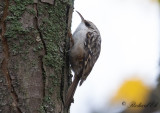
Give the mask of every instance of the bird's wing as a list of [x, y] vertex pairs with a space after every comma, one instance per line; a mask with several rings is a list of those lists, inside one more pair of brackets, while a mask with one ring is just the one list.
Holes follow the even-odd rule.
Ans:
[[99, 34], [95, 31], [91, 32], [88, 32], [86, 35], [87, 38], [86, 39], [84, 43], [84, 47], [86, 51], [85, 50], [83, 69], [83, 73], [81, 79], [80, 84], [80, 86], [83, 82], [87, 77], [90, 73], [93, 67], [99, 56], [101, 47], [100, 44], [101, 46], [101, 39]]

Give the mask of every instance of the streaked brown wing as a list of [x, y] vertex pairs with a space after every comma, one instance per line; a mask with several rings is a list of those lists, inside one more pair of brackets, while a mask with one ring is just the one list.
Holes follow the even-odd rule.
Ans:
[[90, 73], [93, 67], [99, 56], [101, 47], [100, 44], [101, 46], [101, 42], [100, 35], [96, 32], [88, 32], [86, 35], [87, 37], [85, 41], [84, 46], [86, 51], [84, 57], [83, 72], [80, 83], [80, 86], [87, 77]]

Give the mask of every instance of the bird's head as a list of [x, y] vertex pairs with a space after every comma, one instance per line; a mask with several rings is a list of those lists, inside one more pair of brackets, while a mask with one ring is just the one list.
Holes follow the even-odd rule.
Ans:
[[89, 29], [98, 29], [96, 27], [91, 21], [85, 20], [83, 16], [77, 11], [76, 11], [79, 15], [81, 18], [81, 24], [85, 25], [83, 26]]

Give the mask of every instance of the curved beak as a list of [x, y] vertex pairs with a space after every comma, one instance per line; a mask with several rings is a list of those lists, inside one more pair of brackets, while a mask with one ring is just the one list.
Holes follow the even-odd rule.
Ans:
[[80, 16], [82, 21], [86, 21], [85, 20], [81, 14], [77, 11], [76, 11], [79, 15]]

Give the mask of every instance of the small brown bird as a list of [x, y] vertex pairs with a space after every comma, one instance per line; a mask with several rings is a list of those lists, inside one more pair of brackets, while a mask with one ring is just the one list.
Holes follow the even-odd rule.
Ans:
[[101, 38], [100, 33], [96, 26], [91, 22], [87, 20], [85, 20], [81, 14], [77, 11], [77, 12], [81, 18], [81, 22], [80, 25], [79, 25], [71, 38], [71, 44], [72, 46], [70, 50], [70, 59], [71, 67], [75, 75], [74, 74], [74, 79], [69, 89], [68, 90], [66, 97], [65, 106], [69, 107], [71, 103], [72, 101], [73, 103], [73, 97], [76, 89], [79, 82], [80, 80], [80, 85], [81, 85], [90, 73], [93, 67], [99, 56], [101, 48]]

